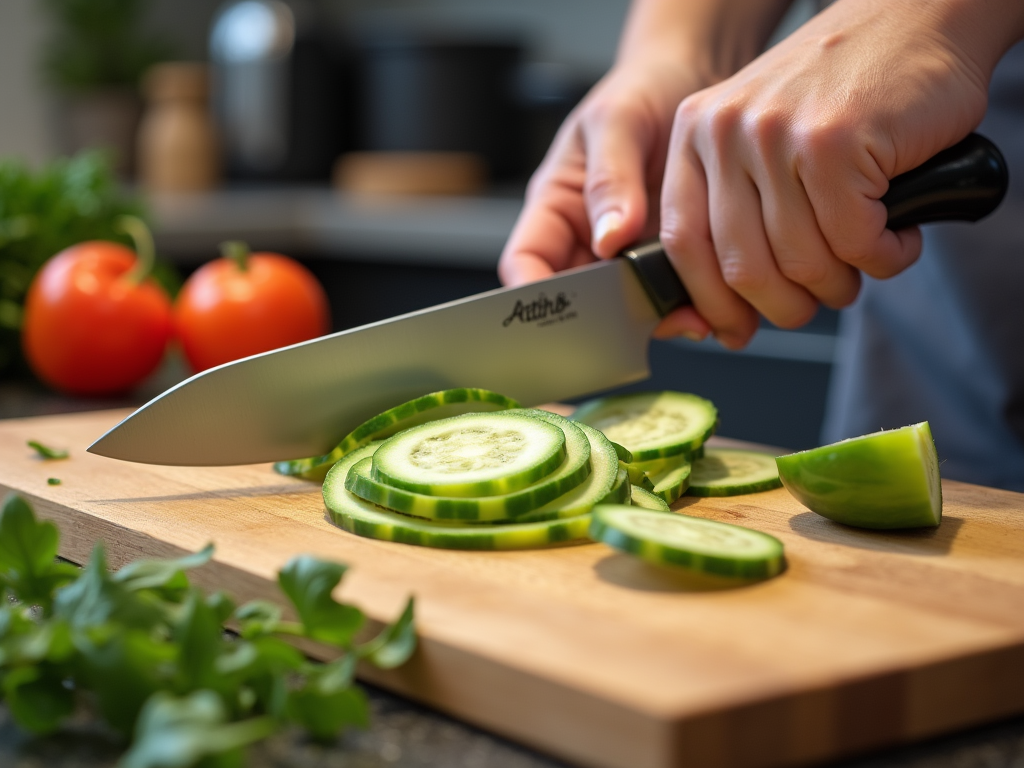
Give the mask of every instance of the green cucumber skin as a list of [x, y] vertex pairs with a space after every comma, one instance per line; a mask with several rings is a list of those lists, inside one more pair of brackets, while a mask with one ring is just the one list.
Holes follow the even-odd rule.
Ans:
[[613, 441], [610, 441], [615, 450], [620, 462], [627, 464], [632, 463], [634, 460], [633, 454], [625, 447]]
[[767, 481], [763, 484], [756, 486], [748, 486], [741, 489], [734, 489], [714, 487], [696, 487], [691, 485], [686, 491], [686, 495], [697, 497], [708, 498], [714, 497], [721, 498], [758, 493], [776, 489], [783, 486], [783, 481]]
[[590, 515], [544, 522], [465, 526], [421, 520], [383, 509], [363, 500], [346, 490], [344, 486], [349, 469], [358, 462], [370, 457], [381, 443], [377, 441], [358, 449], [342, 459], [329, 472], [323, 486], [323, 496], [330, 520], [338, 527], [364, 537], [430, 547], [465, 550], [506, 550], [540, 548], [561, 543], [585, 540], [589, 529]]
[[645, 488], [637, 485], [632, 485], [630, 491], [630, 503], [634, 506], [654, 511], [671, 512], [669, 505], [661, 497], [654, 494]]
[[608, 524], [602, 519], [600, 508], [596, 508], [591, 521], [589, 533], [590, 538], [637, 557], [654, 565], [668, 565], [681, 567], [717, 576], [746, 580], [760, 580], [773, 577], [785, 571], [786, 564], [781, 543], [779, 543], [777, 556], [773, 557], [747, 560], [728, 556], [719, 556], [665, 547], [653, 541], [639, 538], [621, 531]]
[[620, 468], [625, 469], [631, 484], [639, 486], [649, 490], [653, 489], [653, 484], [645, 471], [637, 465], [633, 463], [624, 463], [620, 461]]
[[[373, 539], [427, 547], [471, 551], [504, 551], [541, 548], [552, 545], [586, 540], [590, 524], [590, 514], [556, 521], [546, 526], [542, 523], [530, 524], [512, 524], [504, 526], [476, 526], [470, 529], [440, 526], [435, 530], [422, 530], [402, 521], [389, 524], [371, 522], [328, 508], [330, 518], [335, 525], [354, 534]], [[389, 513], [396, 518], [402, 517], [397, 513]]]
[[769, 491], [782, 487], [782, 481], [778, 475], [776, 466], [774, 467], [772, 476], [746, 482], [733, 478], [726, 478], [705, 482], [701, 479], [701, 462], [714, 460], [720, 456], [731, 454], [745, 456], [758, 456], [772, 458], [770, 454], [743, 449], [713, 448], [702, 457], [694, 460], [694, 470], [691, 476], [687, 495], [701, 497], [729, 497]]
[[[361, 473], [349, 471], [345, 480], [346, 489], [366, 501], [399, 513], [432, 520], [489, 523], [514, 521], [518, 517], [533, 513], [540, 507], [572, 490], [585, 480], [590, 473], [590, 465], [588, 460], [572, 472], [553, 482], [504, 495], [474, 498], [430, 496], [391, 487]], [[560, 514], [556, 511], [542, 516], [538, 514], [530, 518], [537, 521], [560, 518]]]
[[321, 456], [274, 463], [274, 470], [283, 475], [300, 476], [312, 480], [323, 481], [331, 466], [350, 452], [370, 442], [382, 439], [400, 430], [416, 424], [415, 418], [438, 407], [463, 403], [468, 405], [477, 404], [467, 412], [504, 410], [518, 408], [519, 402], [489, 390], [474, 388], [455, 388], [431, 393], [401, 404], [378, 414], [357, 427], [350, 433], [329, 453]]
[[571, 417], [575, 421], [586, 423], [597, 420], [603, 410], [621, 403], [648, 398], [653, 399], [664, 396], [674, 399], [687, 401], [708, 413], [707, 424], [687, 440], [668, 446], [641, 448], [633, 446], [624, 446], [631, 452], [632, 462], [641, 462], [693, 453], [699, 450], [703, 444], [714, 432], [718, 424], [717, 410], [711, 401], [689, 393], [671, 392], [647, 392], [619, 395], [591, 400], [579, 406]]
[[629, 481], [628, 473], [620, 467], [617, 473], [615, 483], [607, 495], [598, 502], [600, 504], [629, 504], [630, 502], [632, 485]]
[[[429, 495], [472, 498], [508, 494], [525, 488], [556, 472], [566, 457], [564, 430], [550, 423], [536, 424], [539, 420], [513, 410], [505, 411], [504, 415], [475, 413], [433, 421], [399, 433], [386, 440], [374, 455], [372, 478], [378, 482], [408, 491]], [[478, 480], [425, 482], [419, 479], [407, 477], [407, 469], [403, 464], [403, 442], [416, 438], [417, 432], [450, 427], [455, 431], [470, 427], [482, 417], [495, 418], [500, 416], [513, 422], [532, 423], [550, 443], [547, 447], [551, 451], [538, 463], [520, 467], [514, 473], [495, 476]]]
[[921, 440], [929, 440], [934, 451], [934, 440], [927, 422], [913, 426], [842, 442], [776, 458], [782, 484], [802, 503], [816, 513], [840, 523], [862, 528], [885, 530], [938, 526], [941, 522], [941, 489], [938, 514], [933, 511], [928, 488], [928, 478], [921, 473]]
[[520, 517], [518, 521], [531, 521], [542, 518], [556, 511], [560, 517], [567, 518], [589, 513], [593, 506], [611, 493], [619, 478], [619, 464], [617, 455], [610, 441], [598, 430], [583, 424], [576, 424], [583, 431], [591, 445], [591, 475], [576, 488], [536, 510]]
[[556, 414], [528, 409], [518, 409], [517, 413], [541, 419], [563, 430], [567, 448], [573, 463], [565, 464], [549, 477], [549, 481], [510, 494], [478, 498], [438, 497], [396, 489], [359, 474], [349, 472], [344, 481], [348, 490], [367, 501], [397, 512], [427, 519], [483, 523], [510, 522], [524, 515], [530, 515], [530, 521], [540, 521], [572, 516], [579, 513], [564, 514], [559, 509], [544, 513], [534, 513], [538, 508], [568, 493], [584, 482], [591, 472], [591, 448], [590, 441], [580, 426]]
[[678, 500], [689, 487], [692, 469], [692, 465], [687, 461], [683, 461], [677, 466], [667, 468], [660, 473], [650, 478], [652, 484], [651, 493], [659, 497], [669, 504]]

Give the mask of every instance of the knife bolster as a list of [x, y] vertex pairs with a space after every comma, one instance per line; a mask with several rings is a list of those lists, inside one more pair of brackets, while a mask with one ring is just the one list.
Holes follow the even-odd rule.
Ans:
[[691, 299], [665, 253], [660, 241], [655, 240], [651, 242], [624, 250], [619, 256], [629, 259], [640, 282], [659, 315], [663, 317], [675, 308], [692, 304]]

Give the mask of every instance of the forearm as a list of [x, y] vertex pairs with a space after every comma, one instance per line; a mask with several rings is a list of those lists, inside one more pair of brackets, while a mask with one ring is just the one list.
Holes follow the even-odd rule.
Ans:
[[758, 55], [792, 0], [634, 0], [619, 45], [617, 64], [623, 65], [662, 60], [682, 61], [698, 70], [706, 82], [716, 82], [729, 76]]

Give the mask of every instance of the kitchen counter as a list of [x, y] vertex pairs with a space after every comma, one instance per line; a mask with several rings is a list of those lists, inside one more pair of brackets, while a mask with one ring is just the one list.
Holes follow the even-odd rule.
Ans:
[[[296, 733], [284, 733], [251, 754], [247, 765], [253, 768], [311, 768], [315, 767], [374, 768], [389, 766], [419, 768], [429, 766], [479, 766], [489, 768], [557, 768], [561, 763], [460, 723], [441, 714], [371, 687], [369, 692], [374, 714], [370, 730], [350, 733], [328, 746], [313, 745]], [[846, 768], [1024, 768], [1024, 719], [1018, 719], [843, 763]], [[120, 748], [94, 719], [85, 714], [61, 734], [37, 740], [22, 732], [11, 722], [9, 713], [0, 706], [0, 764], [6, 768], [114, 768]], [[149, 392], [123, 400], [98, 402], [66, 399], [29, 384], [5, 383], [0, 386], [0, 416], [5, 418], [138, 404]], [[163, 383], [158, 376], [149, 386], [159, 388]], [[175, 370], [165, 370], [161, 376], [174, 377]]]

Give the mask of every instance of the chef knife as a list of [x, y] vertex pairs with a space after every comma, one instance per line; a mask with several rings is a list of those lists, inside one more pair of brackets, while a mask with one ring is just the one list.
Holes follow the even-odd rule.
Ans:
[[[570, 270], [525, 286], [499, 289], [233, 362], [197, 374], [144, 405], [97, 440], [88, 451], [113, 458], [153, 464], [203, 466], [246, 464], [326, 454], [353, 427], [381, 411], [428, 392], [457, 387], [476, 387], [495, 390], [529, 405], [558, 401], [644, 379], [649, 375], [647, 351], [652, 332], [664, 314], [691, 301], [658, 242], [624, 251], [621, 257]], [[1003, 157], [990, 141], [974, 134], [915, 169], [892, 180], [885, 198], [891, 229], [940, 220], [977, 220], [997, 208], [1009, 181]]]

